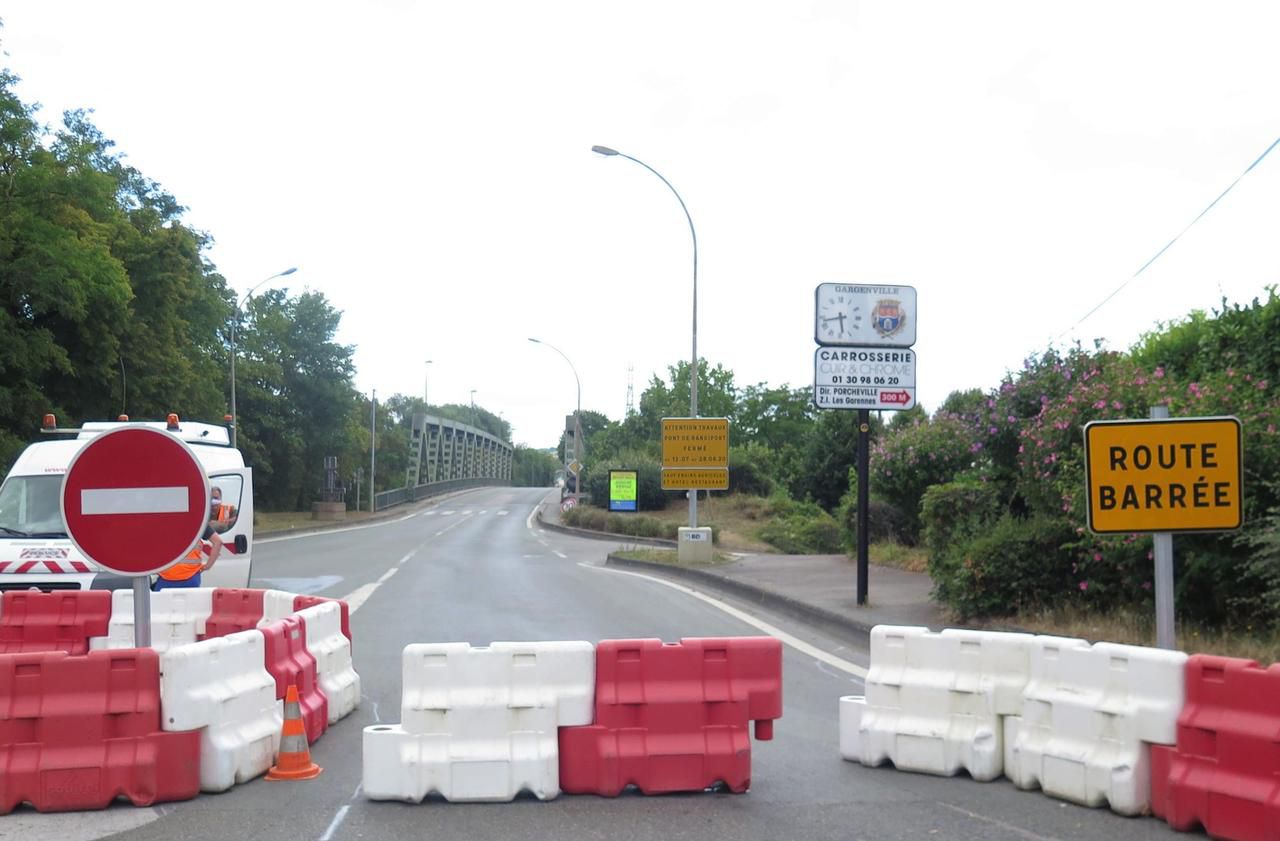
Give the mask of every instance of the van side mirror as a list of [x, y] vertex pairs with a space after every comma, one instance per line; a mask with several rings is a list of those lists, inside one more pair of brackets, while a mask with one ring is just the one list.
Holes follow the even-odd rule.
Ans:
[[248, 540], [246, 535], [242, 534], [237, 534], [234, 539], [234, 546], [236, 554], [242, 554], [248, 551]]

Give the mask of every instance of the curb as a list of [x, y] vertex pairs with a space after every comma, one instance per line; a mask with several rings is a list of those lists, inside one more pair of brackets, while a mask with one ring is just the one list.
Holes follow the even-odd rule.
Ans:
[[541, 503], [536, 511], [535, 518], [540, 526], [551, 531], [582, 538], [614, 542], [616, 543], [653, 546], [663, 548], [677, 548], [677, 542], [665, 539], [651, 538], [581, 529], [550, 522], [543, 519], [542, 514], [542, 508]]
[[652, 572], [703, 584], [738, 597], [750, 602], [841, 633], [855, 635], [861, 642], [869, 643], [871, 629], [878, 623], [861, 621], [827, 609], [819, 607], [749, 584], [697, 568], [672, 566], [653, 562], [622, 558], [611, 552], [606, 559], [606, 566]]

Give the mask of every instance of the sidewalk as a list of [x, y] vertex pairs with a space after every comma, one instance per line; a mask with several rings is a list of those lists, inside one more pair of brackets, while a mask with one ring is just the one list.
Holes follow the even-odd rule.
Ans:
[[[610, 553], [607, 565], [670, 577], [722, 590], [744, 599], [827, 626], [865, 637], [876, 624], [922, 625], [938, 630], [950, 624], [944, 610], [930, 599], [932, 584], [930, 576], [872, 564], [869, 569], [868, 604], [858, 607], [856, 600], [856, 561], [843, 555], [799, 555], [749, 554], [723, 565], [693, 567], [618, 558]], [[569, 529], [560, 523], [560, 511], [552, 497], [539, 508], [539, 516], [545, 527], [630, 545], [637, 542], [634, 538]], [[674, 548], [673, 541], [648, 541]]]

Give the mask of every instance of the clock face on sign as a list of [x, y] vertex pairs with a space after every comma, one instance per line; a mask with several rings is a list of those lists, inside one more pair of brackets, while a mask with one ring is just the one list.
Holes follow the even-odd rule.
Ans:
[[819, 342], [848, 342], [856, 338], [860, 333], [862, 315], [857, 297], [851, 294], [836, 291], [820, 290], [818, 297], [816, 310], [815, 339]]

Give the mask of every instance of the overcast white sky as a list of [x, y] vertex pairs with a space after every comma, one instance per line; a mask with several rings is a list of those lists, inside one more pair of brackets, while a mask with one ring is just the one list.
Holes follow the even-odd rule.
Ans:
[[573, 375], [560, 357], [525, 340], [535, 335], [563, 349], [581, 375], [583, 407], [622, 417], [631, 365], [637, 400], [651, 374], [689, 356], [692, 266], [689, 229], [676, 201], [658, 179], [630, 161], [591, 154], [592, 144], [608, 145], [648, 162], [681, 191], [699, 234], [699, 352], [734, 371], [737, 383], [812, 384], [814, 286], [825, 281], [915, 285], [919, 296], [917, 397], [931, 411], [952, 389], [995, 386], [1003, 373], [1049, 343], [1100, 337], [1121, 350], [1155, 324], [1228, 299], [1246, 302], [1280, 280], [1280, 149], [1147, 271], [1091, 319], [1076, 323], [1180, 230], [1280, 134], [1280, 5], [1273, 2], [647, 2], [106, 3], [26, 1], [3, 4], [5, 64], [22, 78], [20, 95], [42, 103], [50, 123], [66, 108], [86, 106], [132, 164], [190, 207], [188, 221], [217, 238], [209, 256], [239, 292], [293, 264], [290, 288], [322, 290], [344, 314], [341, 340], [355, 345], [360, 389], [420, 394], [429, 367], [431, 402], [476, 402], [512, 421], [516, 442], [552, 446], [575, 397]]

